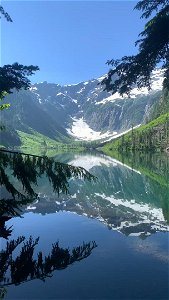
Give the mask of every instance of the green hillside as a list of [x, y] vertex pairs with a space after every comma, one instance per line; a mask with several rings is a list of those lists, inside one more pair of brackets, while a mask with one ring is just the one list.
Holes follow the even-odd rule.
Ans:
[[44, 135], [37, 132], [33, 131], [30, 133], [26, 133], [18, 130], [17, 132], [21, 141], [21, 148], [28, 148], [26, 147], [33, 148], [41, 147], [44, 148], [55, 148], [62, 144], [55, 141]]
[[[31, 131], [30, 133], [26, 133], [18, 130], [17, 131], [13, 133], [12, 131], [7, 131], [8, 135], [10, 134], [9, 139], [9, 144], [7, 144], [1, 139], [0, 147], [11, 148], [11, 144], [12, 144], [14, 148], [20, 149], [26, 153], [31, 153], [38, 154], [42, 152], [44, 153], [44, 152], [49, 154], [49, 152], [54, 151], [49, 155], [51, 156], [55, 153], [59, 151], [69, 151], [67, 150], [75, 151], [79, 151], [83, 149], [80, 143], [71, 141], [73, 142], [72, 143], [66, 144], [60, 143], [44, 135], [32, 130]], [[16, 136], [17, 138], [17, 143], [13, 143], [16, 142]]]
[[41, 148], [43, 151], [55, 150], [56, 153], [56, 151], [65, 150], [78, 150], [82, 149], [82, 148], [78, 142], [73, 142], [69, 144], [65, 144], [57, 142], [54, 140], [37, 132], [33, 131], [31, 132], [33, 133], [25, 133], [21, 131], [17, 131], [21, 141], [21, 147], [19, 148], [23, 149], [28, 148], [26, 149], [31, 149], [39, 151]]
[[139, 128], [131, 130], [130, 132], [116, 139], [111, 142], [104, 145], [102, 149], [105, 153], [110, 155], [113, 150], [118, 150], [119, 152], [134, 151], [162, 151], [168, 148], [169, 146], [169, 113], [166, 113], [146, 124], [139, 127]]

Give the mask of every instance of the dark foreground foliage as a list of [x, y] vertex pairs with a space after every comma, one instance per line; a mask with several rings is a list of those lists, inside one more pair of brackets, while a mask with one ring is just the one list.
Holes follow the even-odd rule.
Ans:
[[111, 68], [106, 76], [101, 83], [106, 87], [103, 89], [113, 93], [119, 92], [121, 96], [122, 95], [126, 94], [130, 95], [132, 88], [136, 86], [139, 88], [146, 87], [151, 90], [151, 73], [159, 63], [161, 63], [161, 67], [164, 71], [164, 77], [163, 86], [169, 89], [169, 4], [168, 0], [142, 0], [144, 1], [139, 1], [135, 7], [135, 9], [142, 11], [142, 15], [141, 17], [146, 19], [150, 17], [152, 14], [156, 13], [153, 18], [149, 19], [145, 26], [144, 30], [139, 34], [139, 38], [135, 43], [139, 50], [137, 55], [125, 56], [120, 59], [110, 59], [107, 63]]

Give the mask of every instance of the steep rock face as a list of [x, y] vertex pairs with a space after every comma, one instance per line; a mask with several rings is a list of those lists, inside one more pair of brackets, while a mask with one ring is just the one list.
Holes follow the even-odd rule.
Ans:
[[143, 123], [146, 116], [147, 111], [147, 107], [152, 107], [160, 97], [161, 92], [156, 92], [146, 96], [143, 95], [134, 99], [122, 99], [116, 100], [112, 103], [110, 102], [103, 104], [98, 105], [97, 107], [92, 110], [89, 108], [84, 115], [85, 119], [87, 120], [89, 125], [95, 130], [101, 130], [99, 131], [106, 130], [120, 132], [128, 129], [139, 124]]
[[162, 94], [159, 101], [156, 102], [154, 106], [150, 109], [149, 119], [148, 120], [150, 121], [160, 116], [161, 115], [166, 113], [169, 112], [169, 91], [166, 87], [164, 90], [163, 88]]
[[[152, 89], [149, 93], [145, 88], [139, 91], [135, 88], [132, 90], [130, 98], [126, 97], [122, 98], [118, 93], [112, 95], [103, 90], [103, 86], [99, 84], [102, 78], [95, 79], [71, 85], [66, 85], [62, 86], [57, 84], [45, 82], [33, 85], [28, 91], [15, 92], [7, 97], [7, 101], [11, 103], [11, 108], [7, 111], [2, 112], [2, 121], [12, 127], [29, 133], [30, 128], [51, 138], [63, 141], [68, 137], [68, 133], [76, 138], [88, 140], [101, 139], [104, 132], [104, 137], [120, 132], [124, 131], [143, 122], [148, 117], [150, 109], [160, 98], [162, 86], [162, 71], [156, 70], [152, 75]], [[85, 134], [81, 135], [84, 130]]]

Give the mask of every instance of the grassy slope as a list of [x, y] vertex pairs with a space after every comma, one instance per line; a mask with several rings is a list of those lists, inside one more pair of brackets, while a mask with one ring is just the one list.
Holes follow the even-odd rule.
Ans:
[[[21, 131], [17, 131], [18, 134], [21, 140], [21, 147], [19, 148], [39, 149], [41, 148], [44, 149], [44, 148], [49, 149], [62, 149], [72, 149], [76, 148], [80, 149], [79, 143], [65, 144], [57, 142], [54, 140], [50, 139], [50, 138], [39, 133], [34, 131], [31, 132], [33, 133], [25, 133]], [[44, 143], [45, 140], [45, 145]]]
[[166, 113], [146, 124], [139, 127], [131, 132], [131, 131], [123, 136], [116, 139], [104, 145], [102, 149], [106, 154], [111, 155], [112, 150], [120, 150], [124, 151], [128, 150], [132, 150], [133, 146], [133, 137], [134, 135], [135, 145], [135, 149], [138, 150], [163, 150], [169, 146], [169, 113]]
[[18, 130], [19, 131], [17, 131], [21, 140], [21, 148], [31, 148], [35, 147], [35, 148], [44, 146], [43, 145], [45, 140], [47, 147], [52, 148], [56, 147], [60, 145], [61, 144], [57, 142], [37, 132], [33, 132], [28, 134]]

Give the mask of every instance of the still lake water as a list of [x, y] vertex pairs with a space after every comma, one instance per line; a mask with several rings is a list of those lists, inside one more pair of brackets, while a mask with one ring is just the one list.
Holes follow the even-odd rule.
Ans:
[[[82, 166], [98, 178], [95, 182], [84, 181], [83, 179], [70, 178], [70, 195], [62, 194], [58, 197], [53, 191], [49, 181], [45, 176], [41, 176], [33, 187], [38, 195], [37, 199], [22, 207], [20, 212], [21, 216], [10, 217], [6, 219], [5, 224], [1, 221], [1, 269], [0, 274], [1, 298], [8, 299], [132, 299], [154, 299], [165, 300], [169, 299], [169, 235], [168, 231], [169, 215], [168, 209], [169, 205], [168, 158], [155, 156], [150, 158], [128, 159], [123, 163], [115, 159], [99, 154], [72, 154], [67, 153], [54, 157], [58, 161], [71, 164], [75, 166]], [[8, 167], [6, 171], [13, 185], [17, 188], [18, 182]], [[54, 243], [57, 243], [57, 253], [59, 262], [51, 255]], [[40, 266], [40, 251], [44, 257], [45, 273]], [[49, 276], [40, 276], [43, 272]], [[30, 268], [29, 274], [24, 270]], [[4, 212], [0, 215], [7, 217]], [[18, 237], [22, 237], [17, 243]], [[75, 248], [75, 252], [71, 251]]]

